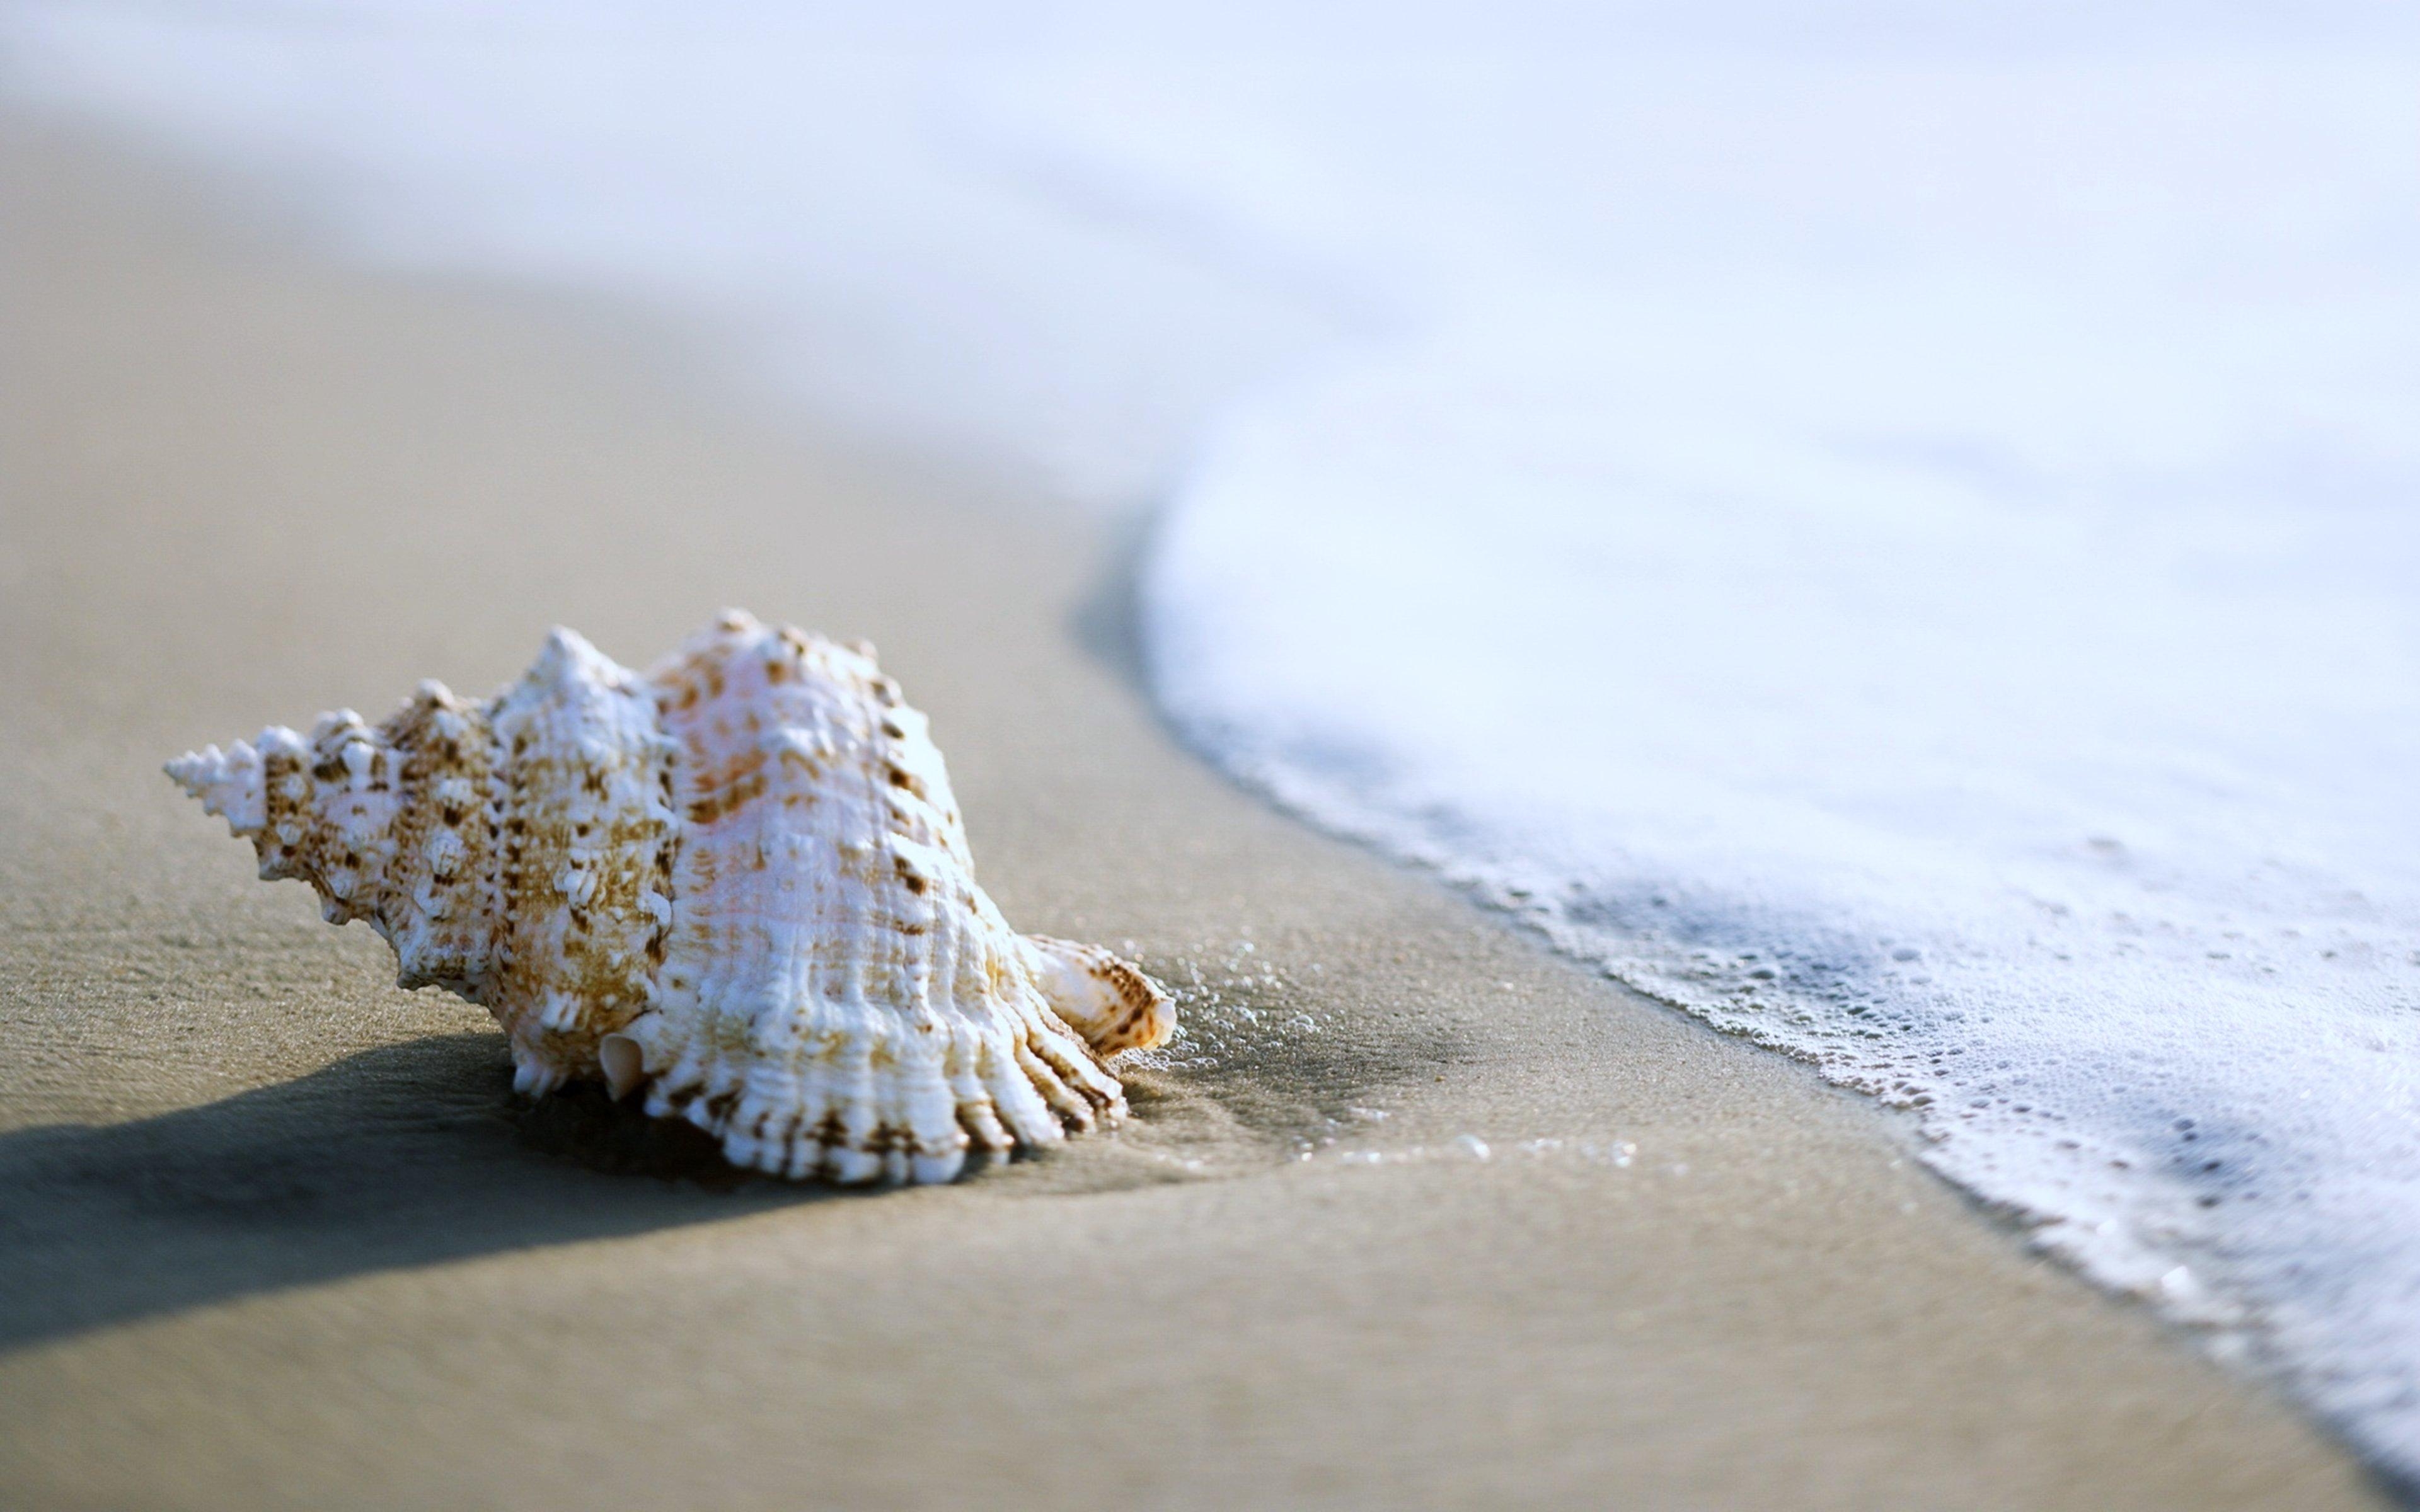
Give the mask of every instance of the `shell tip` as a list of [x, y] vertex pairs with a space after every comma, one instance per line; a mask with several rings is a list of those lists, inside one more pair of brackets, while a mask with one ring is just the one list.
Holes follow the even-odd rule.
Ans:
[[[236, 834], [247, 834], [262, 828], [266, 822], [266, 796], [259, 750], [240, 740], [225, 751], [214, 744], [163, 763], [163, 772], [190, 796], [202, 802], [206, 812], [226, 818]], [[264, 745], [281, 732], [272, 730], [262, 733]]]
[[201, 796], [202, 774], [208, 765], [214, 764], [222, 758], [214, 745], [205, 752], [189, 751], [163, 764], [163, 771], [191, 796]]

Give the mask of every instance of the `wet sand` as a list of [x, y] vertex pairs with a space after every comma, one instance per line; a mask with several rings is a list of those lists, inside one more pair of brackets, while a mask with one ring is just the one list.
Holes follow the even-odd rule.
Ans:
[[[30, 1507], [1052, 1506], [2327, 1507], [2377, 1501], [2343, 1451], [2180, 1335], [2087, 1289], [1919, 1169], [1903, 1126], [1795, 1065], [1715, 1035], [1583, 972], [1431, 881], [1288, 823], [1207, 771], [1156, 725], [1136, 683], [1123, 570], [1132, 541], [1026, 486], [822, 436], [728, 393], [705, 356], [637, 319], [497, 289], [378, 276], [318, 261], [273, 214], [238, 215], [167, 168], [20, 119], [0, 133], [0, 1502]], [[728, 603], [878, 645], [947, 751], [986, 883], [1020, 927], [1122, 945], [1181, 990], [1188, 1039], [1135, 1082], [1130, 1128], [951, 1188], [848, 1196], [729, 1179], [594, 1097], [524, 1108], [486, 1015], [435, 992], [401, 993], [374, 934], [324, 927], [306, 887], [255, 882], [251, 855], [159, 775], [164, 756], [349, 703], [376, 717], [426, 675], [482, 694], [521, 669], [557, 621], [644, 663]]]

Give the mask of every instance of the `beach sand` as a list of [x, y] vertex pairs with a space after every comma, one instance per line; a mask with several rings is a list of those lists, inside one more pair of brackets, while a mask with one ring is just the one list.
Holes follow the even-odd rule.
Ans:
[[[0, 1500], [14, 1507], [1137, 1506], [2332, 1507], [2378, 1498], [2346, 1453], [2145, 1312], [2099, 1296], [1921, 1170], [1904, 1126], [1797, 1065], [1718, 1036], [1584, 972], [1433, 881], [1290, 824], [1205, 769], [1157, 725], [1138, 685], [1123, 575], [1131, 535], [947, 459], [885, 456], [736, 398], [706, 356], [641, 319], [494, 288], [379, 276], [312, 258], [302, 227], [232, 211], [170, 169], [23, 118], [1, 129], [0, 710]], [[521, 669], [557, 621], [643, 664], [727, 604], [877, 644], [947, 751], [985, 881], [1019, 926], [1124, 946], [1182, 991], [1191, 1036], [1168, 1066], [1136, 1071], [1130, 1128], [954, 1187], [850, 1196], [716, 1178], [690, 1149], [590, 1097], [523, 1108], [487, 1016], [437, 992], [403, 993], [370, 931], [324, 927], [307, 887], [256, 883], [252, 855], [159, 774], [163, 757], [349, 703], [376, 717], [428, 675], [481, 695]]]

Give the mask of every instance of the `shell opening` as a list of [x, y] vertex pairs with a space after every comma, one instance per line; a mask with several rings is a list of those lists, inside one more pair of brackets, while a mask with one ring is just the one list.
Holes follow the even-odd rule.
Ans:
[[618, 1101], [636, 1088], [644, 1078], [644, 1056], [638, 1042], [628, 1034], [613, 1033], [601, 1038], [598, 1044], [599, 1061], [605, 1076], [610, 1097]]

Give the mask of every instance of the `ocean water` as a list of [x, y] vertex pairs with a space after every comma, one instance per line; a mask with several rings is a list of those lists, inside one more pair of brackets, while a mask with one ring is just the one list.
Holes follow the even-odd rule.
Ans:
[[1154, 512], [1139, 594], [1156, 696], [1199, 748], [1309, 818], [1434, 867], [1616, 978], [1910, 1111], [1936, 1168], [2102, 1283], [2141, 1296], [2278, 1377], [2393, 1475], [2420, 1483], [2420, 25], [2392, 5], [1962, 5], [933, 7], [866, 19], [771, 4], [482, 8], [355, 1], [163, 10], [87, 2], [0, 11], [0, 88], [133, 126], [256, 177], [363, 256], [601, 290], [673, 309], [793, 400], [874, 433], [1030, 472], [1099, 507]]

